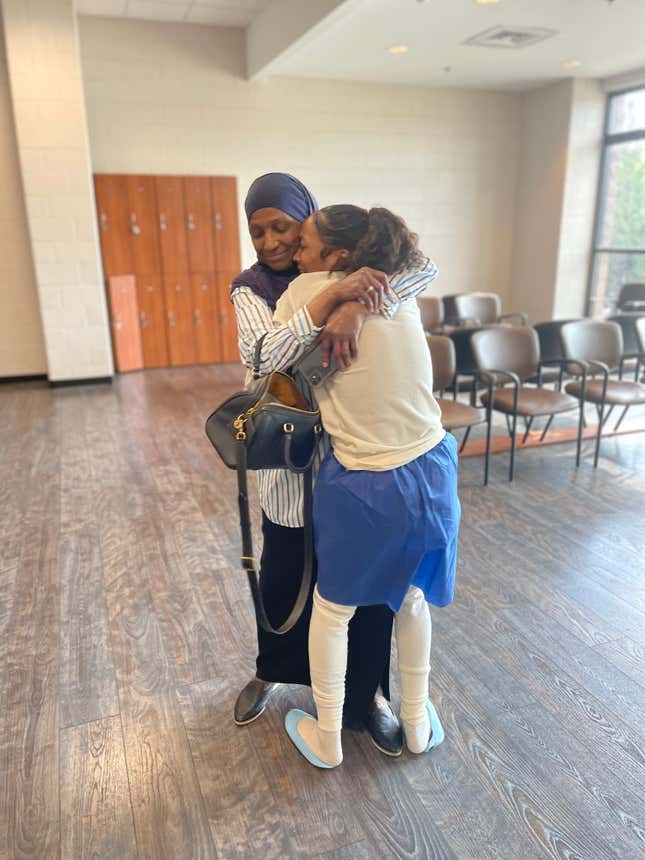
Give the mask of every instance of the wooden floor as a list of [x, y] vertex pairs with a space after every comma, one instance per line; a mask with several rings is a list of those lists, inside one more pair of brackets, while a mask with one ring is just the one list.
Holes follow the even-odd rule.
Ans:
[[246, 582], [237, 569], [238, 539], [234, 476], [222, 467], [203, 435], [203, 418], [241, 379], [237, 367], [161, 370], [123, 376], [113, 385], [50, 390], [39, 383], [0, 387], [0, 858], [288, 858], [575, 858], [645, 858], [645, 444], [638, 434], [609, 438], [594, 472], [587, 441], [583, 466], [575, 471], [572, 444], [518, 452], [515, 483], [506, 483], [507, 454], [493, 457], [491, 486], [481, 487], [482, 460], [464, 459], [461, 472], [463, 522], [456, 602], [435, 612], [431, 693], [446, 726], [447, 742], [428, 756], [390, 759], [378, 754], [364, 734], [346, 733], [344, 766], [332, 773], [316, 771], [299, 758], [281, 728], [286, 707], [309, 705], [309, 691], [283, 687], [262, 720], [240, 729], [231, 720], [235, 695], [254, 670], [254, 629]]

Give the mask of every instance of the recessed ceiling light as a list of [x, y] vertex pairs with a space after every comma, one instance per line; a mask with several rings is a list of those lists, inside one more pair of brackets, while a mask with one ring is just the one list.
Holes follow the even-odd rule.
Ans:
[[388, 48], [388, 51], [392, 54], [402, 54], [408, 52], [409, 49], [407, 45], [395, 45]]
[[498, 0], [475, 0], [475, 2], [479, 5], [483, 5], [494, 4], [500, 1]]
[[575, 68], [581, 65], [581, 61], [573, 59], [568, 60], [562, 60], [561, 64], [563, 68]]

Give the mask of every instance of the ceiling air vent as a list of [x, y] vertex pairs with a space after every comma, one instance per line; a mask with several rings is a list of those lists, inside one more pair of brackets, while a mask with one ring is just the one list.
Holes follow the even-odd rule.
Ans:
[[484, 31], [468, 39], [464, 44], [483, 47], [496, 48], [522, 49], [538, 42], [557, 35], [557, 31], [545, 28], [532, 27], [528, 28], [517, 28], [501, 26], [497, 26]]

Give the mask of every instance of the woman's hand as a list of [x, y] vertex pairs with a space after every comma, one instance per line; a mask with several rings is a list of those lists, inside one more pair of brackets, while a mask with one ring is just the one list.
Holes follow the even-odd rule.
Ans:
[[358, 340], [365, 320], [370, 313], [362, 302], [355, 301], [346, 301], [330, 314], [328, 321], [320, 337], [320, 341], [322, 345], [322, 366], [327, 368], [333, 355], [337, 366], [340, 370], [346, 370], [358, 353]]
[[377, 313], [382, 309], [384, 293], [389, 291], [387, 275], [381, 271], [367, 267], [363, 267], [343, 278], [334, 288], [339, 302], [360, 301], [370, 313]]

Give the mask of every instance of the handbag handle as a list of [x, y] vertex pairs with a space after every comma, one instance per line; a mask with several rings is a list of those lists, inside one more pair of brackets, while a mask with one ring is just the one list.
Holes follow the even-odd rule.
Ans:
[[268, 332], [266, 332], [257, 340], [254, 351], [252, 374], [254, 380], [259, 379], [261, 375], [260, 371], [261, 359], [261, 352], [263, 344]]

